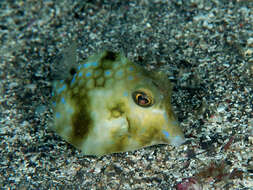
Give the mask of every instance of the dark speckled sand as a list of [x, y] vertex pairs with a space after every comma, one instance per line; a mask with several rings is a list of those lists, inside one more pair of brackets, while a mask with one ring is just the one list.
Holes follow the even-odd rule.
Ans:
[[[253, 169], [253, 65], [253, 2], [245, 0], [221, 1], [194, 0], [185, 2], [179, 0], [167, 1], [152, 0], [118, 1], [72, 1], [68, 0], [56, 1], [12, 1], [6, 0], [0, 2], [0, 137], [0, 189], [116, 189], [142, 189], [163, 190], [172, 189], [185, 178], [195, 176], [204, 168], [208, 168], [212, 162], [225, 164], [228, 175], [235, 169], [240, 171], [238, 175], [218, 177], [214, 175], [197, 177], [198, 185], [205, 189], [250, 189], [253, 185], [252, 173]], [[110, 155], [99, 158], [83, 156], [79, 151], [64, 141], [49, 129], [52, 117], [52, 109], [50, 101], [52, 81], [66, 74], [69, 67], [65, 60], [61, 61], [62, 53], [69, 51], [75, 47], [71, 41], [76, 41], [79, 61], [102, 49], [121, 51], [129, 58], [149, 70], [158, 69], [166, 72], [174, 84], [173, 106], [187, 138], [186, 144], [177, 148], [164, 145], [150, 147], [137, 151]]]

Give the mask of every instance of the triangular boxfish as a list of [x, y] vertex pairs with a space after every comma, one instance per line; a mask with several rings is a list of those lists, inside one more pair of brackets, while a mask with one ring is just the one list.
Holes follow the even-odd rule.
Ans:
[[164, 144], [179, 145], [184, 142], [184, 136], [177, 120], [172, 110], [171, 101], [171, 85], [169, 79], [165, 75], [160, 72], [149, 72], [137, 64], [130, 61], [121, 53], [117, 53], [110, 51], [104, 51], [88, 58], [82, 63], [78, 64], [72, 75], [63, 80], [56, 82], [53, 92], [54, 121], [53, 126], [54, 130], [64, 139], [75, 147], [79, 149], [86, 155], [94, 155], [101, 156], [106, 154], [136, 150], [145, 147], [158, 144]]

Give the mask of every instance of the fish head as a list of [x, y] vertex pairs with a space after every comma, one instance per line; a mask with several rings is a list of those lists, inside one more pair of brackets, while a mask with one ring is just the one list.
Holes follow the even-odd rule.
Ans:
[[129, 67], [133, 67], [135, 72], [131, 73], [132, 80], [128, 80], [118, 81], [118, 85], [114, 84], [115, 95], [111, 98], [108, 99], [111, 108], [115, 108], [107, 110], [110, 112], [113, 111], [111, 115], [115, 116], [112, 121], [118, 122], [119, 118], [124, 125], [120, 125], [114, 129], [110, 136], [113, 139], [122, 139], [117, 142], [115, 141], [114, 145], [119, 145], [118, 150], [122, 149], [121, 151], [133, 150], [152, 145], [161, 144], [181, 145], [184, 141], [184, 136], [177, 120], [172, 110], [171, 100], [171, 85], [168, 79], [161, 73], [158, 74], [154, 73], [150, 74], [138, 66], [134, 66], [129, 63]]

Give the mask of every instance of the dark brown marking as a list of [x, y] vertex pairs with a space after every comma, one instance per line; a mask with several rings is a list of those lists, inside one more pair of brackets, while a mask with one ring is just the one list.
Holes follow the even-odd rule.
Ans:
[[[128, 128], [128, 132], [125, 133], [127, 134], [119, 134], [119, 131], [115, 130], [115, 131], [111, 133], [111, 137], [109, 138], [113, 139], [113, 143], [112, 145], [107, 147], [105, 151], [107, 153], [116, 152], [120, 152], [124, 151], [127, 145], [128, 145], [129, 139], [129, 126]], [[113, 116], [112, 112], [115, 111], [119, 113], [121, 115], [117, 117], [124, 117], [124, 115], [126, 112], [126, 106], [124, 102], [117, 102], [108, 108], [111, 114], [112, 119], [113, 118], [117, 118]], [[130, 121], [126, 117], [128, 124], [130, 124]]]
[[98, 84], [97, 80], [99, 79], [95, 79], [94, 82], [94, 86], [97, 87], [102, 87], [102, 89], [105, 85], [106, 79], [104, 79], [102, 84]]
[[169, 97], [165, 97], [168, 98], [165, 103], [167, 115], [170, 120], [175, 120], [175, 117], [173, 112], [171, 103], [170, 102], [170, 98]]
[[104, 70], [102, 66], [98, 67], [98, 68], [94, 70], [94, 73], [98, 71], [100, 69], [102, 69], [102, 72], [97, 76], [92, 78], [94, 78], [94, 86], [97, 87], [104, 87], [106, 79], [104, 77], [103, 83], [102, 84], [98, 84], [97, 80], [101, 77], [103, 76], [103, 74]]
[[[125, 112], [125, 104], [122, 102], [118, 102], [116, 103], [112, 106], [113, 107], [108, 108], [111, 114], [111, 117], [114, 118], [121, 117]], [[113, 113], [115, 113], [115, 112], [119, 113], [119, 116], [116, 117]]]
[[75, 68], [71, 68], [70, 70], [70, 74], [73, 76], [75, 73], [76, 75], [76, 69]]
[[80, 89], [79, 92], [79, 94], [72, 94], [72, 98], [75, 102], [75, 111], [72, 117], [72, 128], [71, 141], [75, 146], [80, 147], [81, 144], [87, 136], [88, 136], [89, 132], [93, 126], [93, 121], [90, 116], [90, 113], [88, 112], [89, 108], [89, 101], [87, 95], [84, 93], [83, 94], [81, 93], [86, 91], [85, 89]]
[[112, 61], [112, 62], [116, 60], [117, 56], [117, 53], [110, 51], [106, 51], [105, 55], [101, 58], [101, 62], [108, 61]]
[[107, 51], [100, 60], [100, 62], [99, 60], [101, 66], [100, 68], [104, 71], [110, 69], [112, 69], [113, 63], [117, 58], [118, 56], [118, 54], [110, 51]]
[[126, 120], [128, 124], [128, 131], [131, 135], [133, 133], [132, 130], [131, 123], [128, 117], [126, 117]]

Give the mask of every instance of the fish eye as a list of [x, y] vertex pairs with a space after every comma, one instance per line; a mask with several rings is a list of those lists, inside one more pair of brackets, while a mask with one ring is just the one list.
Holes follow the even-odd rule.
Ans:
[[142, 91], [136, 91], [132, 93], [132, 97], [135, 103], [140, 106], [143, 107], [148, 107], [152, 106], [154, 102], [153, 97]]

